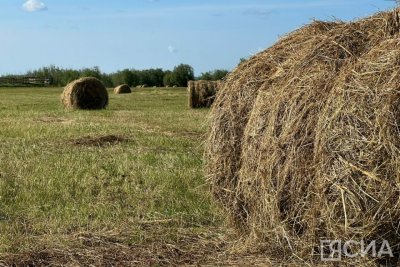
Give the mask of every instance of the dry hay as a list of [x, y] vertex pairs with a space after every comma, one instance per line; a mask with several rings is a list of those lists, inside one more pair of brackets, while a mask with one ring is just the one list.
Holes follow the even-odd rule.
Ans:
[[[333, 22], [314, 22], [286, 36], [273, 46], [241, 64], [228, 76], [213, 106], [206, 156], [207, 165], [206, 170], [212, 185], [213, 193], [226, 208], [238, 230], [243, 234], [248, 248], [262, 249], [272, 258], [286, 262], [299, 257], [311, 266], [320, 263], [320, 240], [325, 239], [346, 241], [351, 240], [370, 242], [376, 239], [378, 250], [384, 238], [391, 245], [396, 257], [399, 253], [400, 189], [400, 131], [397, 119], [400, 118], [400, 76], [399, 9], [392, 12], [384, 12], [353, 23]], [[378, 261], [368, 257], [345, 258], [341, 264], [374, 266], [380, 264], [390, 264], [385, 257]]]
[[68, 109], [101, 109], [105, 108], [108, 104], [108, 93], [105, 87], [100, 80], [92, 77], [86, 77], [74, 81], [68, 84], [65, 88], [61, 97], [64, 107]]
[[214, 101], [216, 93], [218, 89], [222, 83], [222, 81], [212, 81], [201, 80], [197, 81], [188, 81], [188, 104], [190, 108], [210, 107]]
[[131, 89], [128, 84], [124, 84], [120, 85], [116, 87], [115, 86], [114, 93], [117, 94], [126, 94], [131, 93]]
[[[138, 232], [123, 232], [119, 229], [116, 233], [111, 232], [101, 233], [79, 233], [62, 236], [63, 244], [49, 244], [47, 240], [36, 240], [36, 244], [28, 249], [17, 254], [5, 255], [0, 258], [0, 266], [24, 267], [29, 266], [120, 266], [248, 266], [252, 264], [256, 266], [278, 266], [269, 261], [264, 255], [238, 254], [229, 252], [230, 243], [226, 238], [225, 229], [200, 227], [190, 228], [182, 228], [170, 227], [173, 223], [167, 220], [149, 221], [141, 226], [147, 235], [137, 243], [132, 241], [132, 236], [136, 236]], [[173, 236], [166, 238], [166, 233]]]

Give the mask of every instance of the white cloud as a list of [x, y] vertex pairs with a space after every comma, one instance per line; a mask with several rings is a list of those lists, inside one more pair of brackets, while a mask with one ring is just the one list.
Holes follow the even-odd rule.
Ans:
[[26, 12], [31, 12], [47, 10], [47, 6], [42, 2], [38, 0], [27, 0], [22, 6], [23, 10], [28, 11]]
[[175, 46], [170, 45], [169, 44], [168, 48], [167, 48], [170, 53], [175, 53], [179, 51], [174, 47]]

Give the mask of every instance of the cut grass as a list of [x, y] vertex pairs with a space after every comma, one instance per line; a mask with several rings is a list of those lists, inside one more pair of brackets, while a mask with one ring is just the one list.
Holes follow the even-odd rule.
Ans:
[[[61, 88], [0, 88], [0, 258], [48, 248], [60, 247], [69, 248], [76, 242], [75, 238], [83, 233], [95, 236], [110, 232], [117, 236], [124, 236], [122, 243], [139, 245], [149, 239], [176, 240], [177, 229], [206, 232], [222, 225], [221, 213], [213, 204], [202, 170], [203, 137], [206, 130], [205, 120], [208, 109], [190, 110], [186, 107], [186, 92], [184, 88], [170, 89], [136, 89], [130, 95], [115, 95], [110, 93], [110, 104], [107, 110], [97, 111], [64, 111], [60, 102]], [[106, 136], [117, 136], [124, 140], [120, 142], [110, 142], [105, 145], [95, 143], [75, 145], [74, 141], [84, 138], [102, 140]]]

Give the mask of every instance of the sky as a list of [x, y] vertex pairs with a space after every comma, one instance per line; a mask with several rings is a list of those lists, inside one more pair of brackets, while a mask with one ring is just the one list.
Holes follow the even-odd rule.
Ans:
[[80, 68], [97, 66], [104, 72], [108, 73], [127, 68], [138, 69], [156, 68], [171, 69], [181, 63], [192, 65], [196, 75], [210, 70], [223, 69], [231, 70], [238, 64], [241, 58], [246, 58], [272, 45], [282, 36], [310, 22], [314, 19], [327, 20], [339, 19], [349, 21], [393, 8], [395, 3], [389, 0], [249, 0], [18, 0], [0, 0], [0, 74], [19, 74], [45, 66], [54, 65], [64, 68]]

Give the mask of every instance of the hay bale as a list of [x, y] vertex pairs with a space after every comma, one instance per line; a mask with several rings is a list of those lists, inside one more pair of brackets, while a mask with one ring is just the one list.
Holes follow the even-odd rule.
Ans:
[[[366, 19], [350, 23], [337, 22], [333, 23], [315, 22], [296, 31], [281, 39], [278, 43], [241, 64], [230, 74], [219, 92], [212, 109], [210, 129], [206, 152], [206, 172], [211, 181], [214, 195], [226, 208], [235, 226], [246, 238], [248, 248], [264, 250], [271, 258], [288, 263], [294, 255], [312, 266], [320, 263], [320, 240], [327, 239], [352, 240], [369, 242], [376, 239], [377, 247], [386, 239], [391, 245], [395, 256], [399, 254], [400, 235], [397, 228], [400, 217], [400, 174], [398, 170], [400, 159], [400, 138], [399, 134], [400, 96], [398, 83], [400, 79], [399, 8], [392, 12], [383, 12]], [[388, 259], [358, 258], [345, 258], [340, 265], [360, 266], [370, 262], [370, 266], [393, 263]]]
[[74, 81], [68, 84], [65, 88], [62, 95], [62, 102], [65, 108], [70, 109], [104, 109], [108, 104], [108, 93], [105, 87], [100, 80], [93, 77], [86, 77]]
[[190, 108], [210, 107], [214, 101], [217, 91], [222, 81], [211, 81], [200, 80], [196, 81], [188, 81], [188, 104]]
[[195, 81], [188, 81], [188, 102], [189, 108], [195, 108], [198, 101], [197, 99], [197, 95], [195, 89]]
[[117, 94], [127, 94], [132, 92], [130, 86], [126, 84], [121, 84], [123, 85], [120, 85], [114, 88], [114, 93]]

